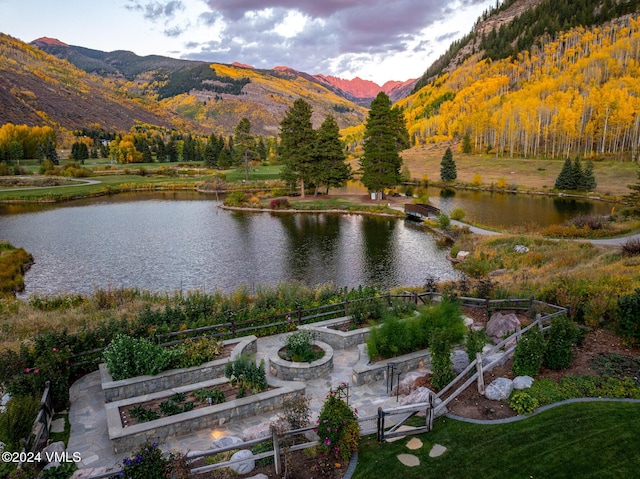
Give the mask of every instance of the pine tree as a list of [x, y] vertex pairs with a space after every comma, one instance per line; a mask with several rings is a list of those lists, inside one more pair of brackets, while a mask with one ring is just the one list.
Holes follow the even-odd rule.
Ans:
[[555, 185], [555, 189], [562, 190], [570, 190], [575, 188], [575, 184], [573, 182], [573, 168], [571, 160], [567, 159], [564, 164], [561, 171], [556, 179]]
[[368, 118], [365, 126], [364, 139], [364, 153], [361, 163], [363, 172], [361, 180], [365, 187], [371, 192], [380, 192], [387, 188], [393, 187], [401, 181], [400, 172], [403, 160], [398, 153], [409, 146], [409, 138], [403, 112], [396, 107], [392, 108], [390, 99], [384, 92], [380, 92], [371, 104]]
[[301, 183], [301, 196], [305, 197], [305, 184], [309, 179], [312, 168], [312, 156], [316, 135], [311, 122], [312, 108], [304, 99], [298, 98], [286, 113], [280, 124], [280, 153], [284, 166], [281, 172], [281, 178], [291, 184]]
[[457, 171], [456, 166], [451, 149], [448, 147], [443, 156], [441, 161], [440, 174], [441, 180], [447, 182], [453, 181], [457, 179]]
[[585, 191], [583, 173], [582, 165], [579, 157], [575, 157], [572, 168], [572, 182], [573, 188], [570, 189]]
[[317, 132], [313, 155], [314, 159], [312, 171], [312, 176], [316, 186], [316, 195], [320, 185], [326, 186], [328, 192], [329, 188], [343, 186], [351, 177], [351, 166], [345, 162], [346, 156], [340, 138], [338, 123], [332, 115], [327, 115]]
[[236, 153], [244, 165], [245, 169], [245, 181], [249, 181], [249, 161], [256, 155], [253, 145], [253, 137], [250, 132], [251, 128], [251, 122], [245, 117], [240, 120], [240, 121], [236, 127], [235, 132]]
[[597, 187], [597, 183], [593, 169], [594, 169], [593, 161], [588, 160], [585, 167], [583, 171], [582, 179], [582, 183], [584, 187], [584, 191], [593, 191]]
[[470, 154], [472, 151], [472, 145], [470, 136], [468, 133], [464, 135], [461, 148], [462, 153], [466, 154]]

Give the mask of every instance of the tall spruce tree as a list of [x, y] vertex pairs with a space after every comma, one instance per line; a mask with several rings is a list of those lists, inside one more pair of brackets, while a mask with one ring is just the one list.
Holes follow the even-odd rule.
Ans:
[[451, 149], [448, 147], [445, 152], [442, 158], [440, 168], [440, 174], [441, 180], [447, 182], [454, 181], [457, 177], [457, 170], [456, 166]]
[[245, 169], [245, 181], [249, 181], [249, 161], [255, 156], [254, 139], [250, 132], [251, 128], [251, 122], [245, 117], [240, 120], [240, 121], [236, 127], [235, 132], [236, 153], [240, 157]]
[[365, 126], [364, 139], [364, 153], [361, 163], [363, 172], [361, 180], [365, 187], [371, 192], [381, 192], [386, 188], [394, 187], [401, 181], [400, 170], [403, 162], [399, 152], [409, 147], [409, 137], [403, 112], [397, 107], [392, 108], [390, 99], [384, 92], [380, 92], [371, 104], [368, 118]]
[[592, 161], [588, 160], [585, 167], [583, 171], [582, 180], [582, 185], [585, 191], [593, 191], [597, 187], [597, 183], [594, 172], [594, 165]]
[[346, 158], [345, 152], [340, 139], [338, 123], [332, 115], [327, 115], [317, 132], [313, 155], [314, 160], [312, 170], [312, 174], [316, 187], [315, 194], [317, 194], [320, 185], [326, 186], [328, 192], [329, 188], [343, 186], [351, 178], [352, 174], [350, 165], [345, 162]]
[[305, 197], [305, 184], [312, 173], [313, 152], [316, 135], [311, 122], [312, 108], [305, 100], [298, 98], [286, 113], [280, 124], [280, 153], [284, 166], [281, 172], [281, 178], [291, 184], [300, 183], [301, 189], [301, 196]]
[[570, 159], [566, 159], [560, 172], [556, 179], [554, 187], [559, 190], [571, 190], [575, 188], [573, 173], [573, 168], [572, 163]]

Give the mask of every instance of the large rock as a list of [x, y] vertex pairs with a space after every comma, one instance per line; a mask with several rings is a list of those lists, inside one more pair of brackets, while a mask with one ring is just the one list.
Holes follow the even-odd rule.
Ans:
[[250, 441], [256, 439], [269, 437], [272, 435], [271, 428], [271, 423], [277, 420], [276, 418], [272, 421], [263, 422], [254, 426], [251, 426], [243, 430], [243, 439], [246, 441]]
[[457, 374], [461, 373], [469, 364], [469, 360], [468, 355], [466, 351], [456, 350], [451, 353], [451, 358], [453, 365], [453, 371]]
[[236, 464], [229, 465], [229, 468], [233, 471], [240, 475], [243, 475], [251, 473], [255, 467], [255, 461], [253, 458], [253, 453], [249, 450], [245, 449], [238, 451], [231, 456], [230, 461], [233, 461], [243, 459], [247, 460]]
[[[433, 392], [427, 388], [422, 386], [417, 388], [408, 395], [400, 399], [400, 406], [429, 402], [429, 396], [431, 395], [436, 396]], [[438, 413], [433, 417], [439, 417], [444, 415], [448, 413], [448, 409], [445, 407], [438, 411]], [[441, 398], [436, 398], [433, 404], [435, 409], [439, 406], [443, 402]]]
[[513, 390], [513, 381], [509, 379], [505, 378], [497, 378], [490, 384], [486, 387], [485, 392], [485, 396], [487, 399], [500, 401], [508, 398]]
[[486, 329], [486, 334], [493, 339], [494, 344], [498, 344], [507, 336], [513, 333], [521, 324], [519, 320], [515, 314], [511, 313], [504, 315], [499, 312], [493, 314], [488, 323]]
[[237, 446], [239, 446], [245, 443], [241, 438], [233, 436], [224, 436], [220, 438], [213, 441], [210, 446], [210, 449], [220, 449]]
[[411, 393], [415, 388], [414, 384], [417, 379], [422, 378], [428, 374], [426, 372], [410, 371], [402, 376], [402, 378], [399, 384], [393, 387], [392, 395], [400, 394], [401, 395], [407, 395]]
[[514, 389], [521, 390], [529, 388], [532, 386], [534, 380], [532, 377], [528, 376], [519, 376], [515, 378], [514, 377], [513, 384]]

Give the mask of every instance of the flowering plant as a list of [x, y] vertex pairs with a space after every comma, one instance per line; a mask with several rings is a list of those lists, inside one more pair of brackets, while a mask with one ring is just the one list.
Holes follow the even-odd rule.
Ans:
[[349, 461], [353, 453], [357, 451], [359, 440], [360, 428], [357, 419], [357, 411], [352, 410], [342, 398], [348, 385], [343, 383], [335, 390], [330, 391], [320, 412], [316, 431], [321, 441], [320, 451], [329, 458], [331, 463], [337, 464]]

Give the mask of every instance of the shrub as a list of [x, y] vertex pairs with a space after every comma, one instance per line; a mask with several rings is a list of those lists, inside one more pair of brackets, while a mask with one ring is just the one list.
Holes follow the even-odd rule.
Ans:
[[545, 351], [544, 360], [544, 365], [552, 369], [558, 370], [568, 368], [571, 364], [573, 356], [573, 347], [576, 343], [579, 333], [578, 329], [575, 323], [565, 316], [560, 316], [552, 319]]
[[103, 352], [103, 358], [114, 380], [119, 380], [144, 375], [153, 375], [170, 368], [175, 364], [182, 353], [180, 349], [169, 350], [153, 343], [149, 340], [144, 338], [134, 338], [121, 334], [115, 338]]
[[39, 477], [42, 479], [67, 479], [73, 476], [78, 467], [74, 462], [64, 462], [56, 467], [52, 467], [43, 471]]
[[620, 334], [628, 344], [633, 345], [640, 344], [640, 287], [631, 294], [623, 296], [618, 299], [617, 309], [618, 313], [618, 326]]
[[431, 359], [432, 371], [431, 382], [436, 389], [442, 389], [448, 385], [455, 377], [452, 367], [451, 352], [451, 346], [449, 341], [447, 332], [440, 329], [433, 330], [431, 341]]
[[322, 454], [329, 457], [333, 463], [348, 462], [352, 454], [357, 451], [358, 447], [360, 430], [356, 414], [340, 397], [347, 386], [343, 384], [338, 387], [335, 391], [330, 391], [323, 405], [319, 414], [318, 423], [316, 431], [320, 439], [321, 444], [319, 447]]
[[621, 247], [623, 255], [631, 256], [635, 256], [640, 255], [640, 238], [633, 238], [624, 243]]
[[604, 229], [608, 226], [608, 221], [606, 217], [601, 215], [589, 214], [580, 214], [573, 218], [572, 218], [565, 223], [570, 226], [575, 226], [576, 228], [583, 229], [597, 230]]
[[464, 218], [466, 214], [464, 210], [461, 208], [456, 208], [451, 211], [450, 218], [454, 220], [460, 221]]
[[481, 352], [488, 340], [484, 328], [483, 330], [477, 331], [470, 330], [467, 334], [465, 340], [465, 344], [468, 357], [469, 361], [472, 362], [476, 359], [476, 353]]
[[223, 351], [224, 345], [222, 340], [215, 338], [202, 338], [196, 341], [192, 340], [187, 340], [181, 345], [182, 353], [179, 358], [178, 367], [185, 368], [194, 366], [198, 366], [206, 362], [216, 359]]
[[255, 393], [266, 390], [268, 387], [266, 376], [264, 360], [261, 361], [260, 365], [256, 365], [255, 361], [247, 355], [240, 355], [234, 360], [228, 362], [225, 368], [225, 377], [228, 378], [231, 384], [238, 387], [242, 392], [238, 392], [238, 396], [246, 394], [247, 390]]
[[270, 201], [270, 209], [286, 209], [290, 208], [290, 204], [288, 199], [286, 198], [275, 198]]
[[129, 415], [133, 418], [139, 423], [147, 422], [155, 420], [160, 418], [160, 415], [155, 411], [149, 408], [140, 405], [136, 405], [129, 410]]
[[286, 358], [288, 360], [298, 362], [312, 362], [318, 358], [318, 354], [313, 350], [313, 336], [311, 332], [306, 330], [299, 330], [287, 336], [285, 340]]
[[349, 303], [348, 309], [348, 313], [351, 317], [351, 320], [354, 326], [360, 327], [370, 321], [376, 321], [382, 318], [384, 313], [384, 306], [381, 300], [370, 300], [368, 301], [356, 301]]
[[226, 196], [224, 200], [224, 205], [228, 206], [237, 207], [246, 204], [249, 198], [245, 192], [239, 191], [234, 191]]
[[538, 328], [532, 328], [521, 338], [516, 347], [514, 354], [512, 372], [517, 376], [534, 376], [538, 374], [543, 363], [545, 352], [545, 344], [543, 336]]
[[130, 457], [124, 457], [123, 463], [122, 476], [128, 479], [163, 479], [168, 471], [169, 461], [155, 443], [144, 443], [135, 454]]
[[28, 437], [39, 410], [40, 406], [40, 402], [38, 398], [30, 396], [14, 396], [8, 403], [4, 412], [0, 413], [0, 440], [6, 444], [5, 449], [9, 451], [19, 451], [21, 448], [20, 439]]
[[514, 390], [511, 395], [508, 402], [510, 408], [511, 408], [519, 415], [525, 415], [533, 413], [539, 406], [539, 402], [538, 399], [532, 396], [528, 392], [521, 390]]
[[450, 228], [451, 223], [450, 218], [447, 214], [441, 213], [440, 212], [437, 216], [436, 221], [437, 219], [437, 224], [440, 229], [447, 230]]
[[224, 392], [217, 387], [213, 387], [212, 389], [201, 388], [193, 392], [195, 398], [199, 401], [204, 403], [211, 399], [211, 404], [220, 404], [225, 402], [226, 400]]

